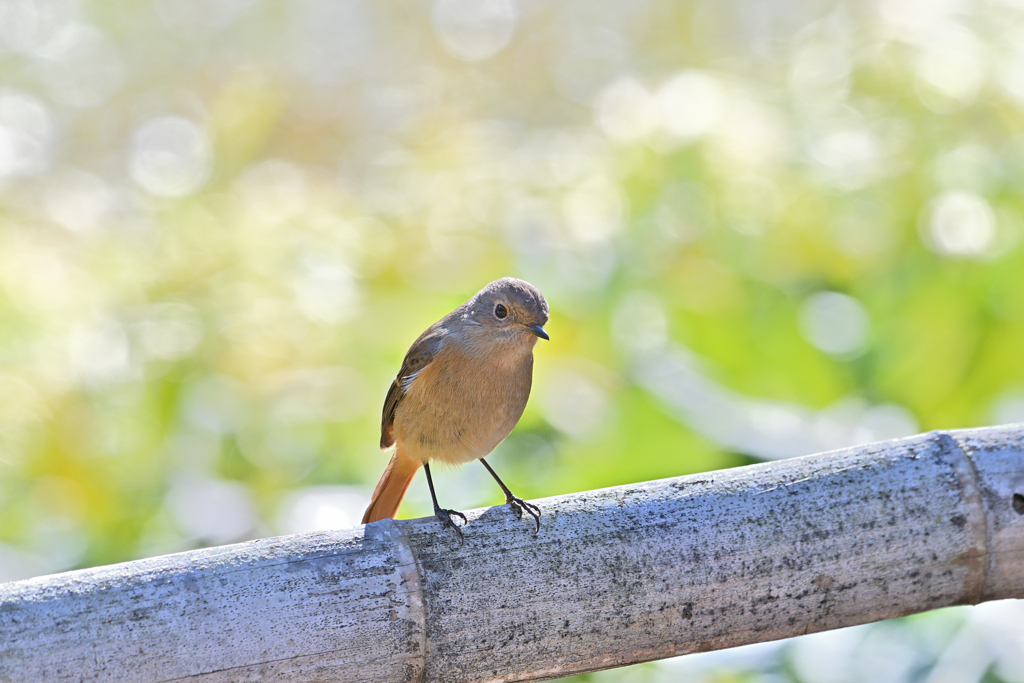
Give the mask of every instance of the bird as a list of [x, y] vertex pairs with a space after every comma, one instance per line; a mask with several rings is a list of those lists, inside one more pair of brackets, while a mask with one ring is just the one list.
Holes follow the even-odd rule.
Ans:
[[512, 511], [521, 519], [524, 511], [534, 519], [536, 536], [540, 528], [540, 508], [514, 495], [484, 459], [512, 431], [525, 409], [532, 385], [533, 351], [539, 339], [550, 339], [544, 327], [549, 317], [548, 303], [537, 288], [522, 279], [507, 277], [492, 281], [464, 303], [424, 331], [411, 345], [387, 394], [382, 411], [380, 449], [396, 448], [374, 491], [362, 520], [364, 524], [395, 516], [418, 468], [424, 468], [435, 514], [444, 529], [452, 527], [462, 541], [462, 532], [452, 517], [467, 521], [464, 513], [439, 507], [429, 465], [434, 462], [456, 466], [479, 460], [501, 488]]

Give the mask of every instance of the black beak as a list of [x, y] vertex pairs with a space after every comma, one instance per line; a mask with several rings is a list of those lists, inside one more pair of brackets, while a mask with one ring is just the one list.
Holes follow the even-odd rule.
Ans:
[[540, 324], [536, 325], [526, 325], [527, 329], [537, 336], [545, 340], [549, 340], [549, 336]]

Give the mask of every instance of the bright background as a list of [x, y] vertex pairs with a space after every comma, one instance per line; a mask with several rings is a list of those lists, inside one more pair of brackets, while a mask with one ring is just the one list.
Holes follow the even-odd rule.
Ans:
[[[263, 536], [355, 524], [388, 457], [377, 450], [380, 405], [408, 345], [423, 329], [493, 278], [513, 274], [537, 284], [551, 302], [550, 342], [538, 345], [535, 390], [521, 425], [490, 460], [517, 494], [540, 497], [791, 456], [929, 430], [1024, 421], [1024, 11], [1022, 0], [826, 2], [444, 0], [382, 3], [339, 0], [6, 0], [0, 3], [0, 581]], [[1024, 681], [1024, 608], [1012, 602], [952, 610], [785, 642], [580, 677], [600, 681]], [[436, 477], [443, 504], [464, 509], [503, 501], [482, 467], [468, 467]], [[418, 478], [402, 511], [406, 517], [430, 514], [427, 486]]]

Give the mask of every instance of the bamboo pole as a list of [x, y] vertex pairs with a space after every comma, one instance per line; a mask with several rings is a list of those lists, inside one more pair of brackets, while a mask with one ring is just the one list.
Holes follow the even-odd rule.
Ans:
[[0, 584], [0, 681], [495, 681], [538, 680], [672, 656], [782, 638], [961, 604], [1024, 596], [1024, 425], [928, 434], [802, 458], [539, 500], [544, 512], [539, 536], [503, 506], [469, 512], [464, 545], [431, 518], [382, 522], [347, 530], [281, 537]]

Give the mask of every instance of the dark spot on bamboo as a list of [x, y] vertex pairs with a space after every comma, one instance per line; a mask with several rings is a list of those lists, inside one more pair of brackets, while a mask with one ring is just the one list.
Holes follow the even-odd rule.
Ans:
[[833, 578], [824, 574], [820, 574], [816, 576], [812, 583], [820, 589], [826, 590], [832, 587], [835, 582]]
[[1019, 514], [1024, 515], [1024, 494], [1018, 493], [1014, 493], [1012, 500], [1012, 506], [1015, 512]]

